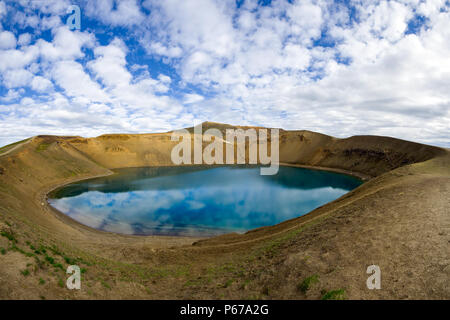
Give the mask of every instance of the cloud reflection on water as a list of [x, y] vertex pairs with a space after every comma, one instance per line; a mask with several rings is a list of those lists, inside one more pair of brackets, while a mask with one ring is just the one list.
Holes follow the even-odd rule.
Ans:
[[259, 168], [243, 168], [218, 167], [205, 170], [183, 168], [170, 168], [153, 171], [149, 174], [148, 168], [120, 170], [116, 176], [91, 180], [70, 185], [56, 192], [57, 198], [49, 200], [53, 206], [81, 223], [97, 229], [126, 234], [184, 235], [212, 235], [235, 231], [240, 232], [263, 226], [272, 225], [288, 219], [302, 215], [318, 207], [339, 197], [360, 184], [358, 180], [344, 175], [296, 168], [282, 167], [278, 176], [259, 176]]

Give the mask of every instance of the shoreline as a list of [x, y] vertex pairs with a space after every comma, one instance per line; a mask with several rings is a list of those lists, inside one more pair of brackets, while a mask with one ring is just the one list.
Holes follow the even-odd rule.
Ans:
[[359, 172], [357, 172], [343, 169], [326, 167], [296, 164], [286, 163], [280, 163], [281, 166], [293, 167], [322, 171], [326, 171], [330, 172], [343, 174], [358, 178], [359, 179], [365, 182], [369, 181], [371, 179], [375, 177]]
[[144, 239], [148, 240], [152, 239], [157, 240], [165, 239], [166, 240], [172, 240], [174, 239], [182, 241], [181, 245], [191, 244], [196, 241], [206, 239], [211, 237], [187, 236], [155, 235], [130, 235], [96, 229], [81, 223], [79, 221], [75, 220], [68, 215], [53, 207], [48, 201], [48, 195], [55, 190], [69, 184], [91, 179], [110, 176], [116, 174], [110, 169], [106, 169], [110, 171], [109, 173], [81, 177], [77, 177], [68, 181], [63, 182], [47, 187], [43, 188], [43, 190], [39, 191], [36, 200], [35, 198], [36, 205], [40, 206], [43, 210], [48, 212], [61, 222], [77, 229], [80, 229], [100, 235], [121, 237], [133, 240], [140, 240]]
[[[115, 170], [134, 168], [148, 168], [171, 167], [177, 167], [181, 166], [186, 167], [211, 167], [236, 166], [236, 164], [229, 165], [225, 164], [217, 164], [209, 165], [205, 164], [191, 165], [182, 164], [180, 165], [165, 165], [134, 167], [126, 167], [106, 169], [110, 172], [104, 174], [92, 175], [88, 175], [84, 177], [76, 177], [67, 181], [56, 184], [46, 188], [38, 193], [37, 205], [44, 206], [43, 210], [48, 210], [60, 221], [73, 227], [86, 229], [91, 232], [102, 234], [112, 235], [130, 238], [163, 239], [174, 239], [172, 238], [191, 240], [194, 242], [201, 240], [217, 237], [217, 235], [207, 236], [203, 237], [199, 236], [185, 236], [163, 235], [132, 235], [100, 230], [83, 224], [74, 219], [52, 206], [49, 202], [49, 194], [57, 189], [73, 183], [97, 178], [110, 176], [116, 174]], [[325, 171], [347, 175], [357, 178], [365, 182], [373, 178], [371, 176], [356, 172], [340, 169], [324, 167], [285, 163], [279, 163], [280, 166], [301, 168], [310, 170]], [[316, 209], [314, 209], [304, 214], [285, 221], [287, 221], [308, 215]], [[262, 227], [246, 230], [245, 233], [251, 232], [260, 228]], [[332, 201], [338, 200], [349, 192], [336, 199]], [[276, 225], [264, 226], [267, 227], [272, 227]], [[235, 232], [231, 232], [222, 235], [230, 234]], [[277, 224], [285, 223], [283, 221]]]

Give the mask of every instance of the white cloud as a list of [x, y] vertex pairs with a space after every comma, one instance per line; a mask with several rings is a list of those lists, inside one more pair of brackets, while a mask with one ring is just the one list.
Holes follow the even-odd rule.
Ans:
[[[247, 0], [238, 10], [233, 0], [145, 1], [141, 9], [136, 1], [120, 1], [105, 0], [98, 2], [81, 2], [82, 13], [103, 23], [102, 34], [110, 38], [107, 45], [100, 45], [94, 27], [72, 32], [62, 25], [60, 19], [67, 3], [46, 5], [28, 3], [46, 14], [46, 20], [37, 18], [28, 12], [13, 12], [12, 21], [39, 29], [32, 37], [37, 39], [42, 29], [51, 28], [52, 41], [38, 40], [32, 45], [29, 35], [17, 35], [19, 48], [12, 42], [0, 51], [0, 73], [4, 86], [11, 89], [0, 100], [6, 113], [2, 121], [3, 137], [13, 136], [19, 127], [22, 133], [57, 133], [92, 135], [108, 132], [151, 132], [188, 126], [199, 120], [283, 127], [287, 129], [309, 129], [341, 137], [358, 134], [379, 134], [450, 146], [448, 134], [450, 119], [450, 8], [446, 0], [406, 1], [350, 1], [355, 7], [353, 11], [341, 4], [322, 0], [274, 1], [268, 6], [259, 6], [257, 0]], [[25, 106], [12, 103], [24, 96], [23, 85], [38, 92], [40, 99], [25, 100], [27, 115], [19, 121], [17, 116]], [[410, 21], [417, 15], [424, 16], [416, 34], [406, 34]], [[137, 42], [148, 52], [149, 56], [139, 56]]]
[[167, 0], [163, 2], [147, 1], [143, 5], [155, 10], [153, 16], [155, 24], [161, 22], [161, 18], [166, 20], [162, 21], [167, 27], [160, 31], [167, 32], [173, 42], [180, 44], [182, 48], [189, 50], [202, 50], [212, 53], [217, 56], [226, 56], [234, 45], [233, 40], [234, 31], [232, 25], [225, 1], [221, 3], [208, 0], [186, 1]]
[[18, 50], [0, 50], [0, 72], [4, 72], [5, 70], [18, 68], [22, 68], [28, 65], [34, 61], [39, 57], [39, 48], [35, 46], [31, 46]]
[[13, 69], [15, 70], [10, 70], [6, 71], [3, 75], [3, 81], [4, 85], [8, 88], [14, 88], [27, 86], [30, 82], [33, 76], [30, 72], [24, 69]]
[[63, 24], [60, 17], [58, 16], [51, 16], [49, 17], [45, 17], [40, 20], [40, 26], [41, 30], [45, 30], [54, 29], [57, 27], [62, 26]]
[[6, 15], [7, 11], [7, 9], [4, 1], [0, 1], [0, 18]]
[[184, 97], [184, 104], [190, 104], [199, 102], [204, 100], [204, 97], [200, 95], [196, 94], [186, 94]]
[[114, 0], [100, 0], [96, 1], [88, 1], [85, 7], [85, 11], [88, 16], [94, 17], [106, 24], [117, 26], [130, 26], [141, 23], [143, 21], [144, 17], [136, 0], [122, 0], [118, 1]]
[[98, 83], [94, 82], [84, 70], [82, 65], [74, 61], [60, 61], [55, 64], [52, 70], [52, 77], [59, 86], [62, 87], [67, 95], [73, 97], [85, 97], [90, 101], [103, 102], [108, 101], [108, 97], [103, 91]]
[[[65, 15], [67, 9], [71, 3], [69, 0], [47, 0], [43, 1], [27, 0], [16, 1], [18, 2], [13, 6], [9, 7], [12, 13], [11, 22], [18, 24], [22, 28], [31, 27], [35, 33], [39, 33], [45, 30], [49, 30], [61, 25], [61, 16]], [[22, 10], [15, 10], [19, 4]]]
[[149, 51], [153, 52], [158, 55], [167, 57], [172, 58], [177, 58], [181, 56], [183, 52], [181, 48], [176, 46], [177, 47], [168, 47], [159, 42], [153, 42], [147, 37], [141, 42], [144, 47], [147, 47]]
[[24, 46], [28, 45], [31, 41], [31, 35], [28, 33], [21, 33], [19, 37], [17, 42], [19, 46]]
[[47, 0], [43, 1], [27, 0], [21, 0], [22, 6], [31, 10], [38, 9], [41, 13], [53, 15], [53, 16], [60, 15], [65, 15], [67, 8], [73, 3], [69, 0]]
[[124, 43], [120, 39], [116, 38], [109, 45], [97, 47], [94, 51], [96, 59], [88, 63], [89, 68], [93, 71], [97, 78], [101, 79], [106, 86], [112, 87], [128, 85], [132, 77], [128, 70], [125, 67], [127, 63], [125, 58], [127, 49]]
[[159, 81], [160, 81], [164, 84], [170, 84], [172, 81], [170, 77], [166, 75], [161, 74], [159, 75], [158, 76]]
[[84, 47], [92, 47], [95, 42], [95, 38], [92, 34], [78, 31], [70, 31], [66, 26], [62, 26], [53, 30], [54, 38], [51, 43], [41, 39], [37, 43], [40, 49], [41, 54], [43, 58], [53, 61], [56, 60], [67, 60], [84, 57], [82, 49]]
[[311, 39], [315, 38], [320, 37], [321, 33], [321, 28], [323, 21], [322, 13], [322, 9], [320, 5], [316, 4], [309, 0], [298, 0], [287, 10], [287, 14], [290, 19], [292, 23], [291, 27], [292, 33], [300, 37], [303, 43], [309, 43]]
[[4, 32], [0, 32], [0, 49], [14, 49], [16, 46], [16, 39], [13, 33], [9, 31], [2, 31]]
[[31, 88], [36, 91], [41, 92], [45, 92], [52, 88], [53, 87], [52, 82], [45, 78], [41, 76], [35, 76], [31, 82]]
[[[430, 20], [428, 31], [423, 30], [417, 35], [404, 35], [409, 21], [414, 15], [414, 2], [384, 1], [355, 4], [360, 23], [350, 22], [349, 10], [342, 7], [330, 7], [328, 2], [317, 1], [273, 2], [270, 7], [257, 8], [253, 2], [247, 2], [239, 11], [226, 10], [219, 2], [203, 0], [181, 5], [184, 10], [174, 11], [175, 1], [156, 3], [149, 1], [145, 5], [155, 10], [156, 23], [167, 26], [164, 30], [152, 29], [154, 39], [183, 50], [173, 61], [185, 82], [199, 85], [216, 92], [216, 96], [196, 103], [195, 113], [204, 120], [229, 121], [235, 123], [255, 123], [269, 126], [276, 125], [292, 129], [305, 128], [340, 136], [381, 133], [430, 143], [439, 134], [423, 121], [423, 117], [448, 129], [448, 122], [450, 101], [448, 71], [449, 66], [448, 35], [449, 12], [440, 10], [446, 4], [442, 1], [420, 3]], [[312, 42], [320, 38], [326, 27], [331, 41], [338, 41], [337, 47], [311, 47]], [[218, 34], [230, 37], [226, 49], [221, 50]], [[164, 55], [164, 51], [155, 46], [148, 46], [149, 53]], [[340, 64], [336, 57], [349, 59], [349, 64]], [[193, 16], [197, 23], [191, 24]], [[236, 16], [236, 25], [231, 23]], [[173, 58], [169, 53], [166, 58]]]
[[21, 95], [21, 92], [18, 90], [13, 89], [9, 89], [6, 95], [2, 97], [0, 97], [0, 101], [5, 102], [10, 102], [10, 101], [18, 99]]

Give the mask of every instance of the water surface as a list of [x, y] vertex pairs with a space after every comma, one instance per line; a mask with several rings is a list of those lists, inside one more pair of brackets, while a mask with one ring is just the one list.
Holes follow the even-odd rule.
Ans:
[[339, 197], [360, 185], [361, 180], [342, 174], [291, 167], [280, 167], [278, 174], [271, 176], [261, 176], [259, 167], [224, 166], [226, 167], [185, 167], [133, 168], [116, 170], [115, 175], [87, 180], [71, 184], [54, 191], [50, 196], [50, 204], [80, 223], [101, 230], [126, 234], [149, 235], [184, 235], [207, 236], [233, 232], [242, 232], [258, 227], [272, 225], [305, 214], [318, 207]]

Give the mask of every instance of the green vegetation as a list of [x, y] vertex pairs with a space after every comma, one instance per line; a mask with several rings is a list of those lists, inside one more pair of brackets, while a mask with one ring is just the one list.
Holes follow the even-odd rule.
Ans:
[[316, 274], [313, 275], [306, 278], [301, 282], [297, 285], [298, 290], [299, 290], [304, 293], [305, 293], [310, 289], [312, 285], [319, 282], [319, 276]]
[[72, 265], [76, 264], [76, 259], [73, 259], [66, 256], [64, 256], [64, 259], [67, 264]]
[[334, 290], [326, 292], [322, 297], [322, 300], [344, 300], [345, 298], [345, 290], [343, 289], [337, 289], [339, 290]]
[[63, 266], [61, 266], [63, 265], [59, 263], [56, 263], [52, 265], [56, 268], [60, 268], [58, 269], [64, 270]]
[[27, 269], [20, 271], [22, 275], [27, 276], [30, 274], [29, 270]]
[[18, 252], [24, 254], [25, 254], [25, 251], [18, 247], [14, 244], [9, 248], [9, 249], [13, 251]]
[[227, 280], [223, 285], [223, 288], [227, 288], [228, 287], [232, 284], [234, 280], [232, 279]]
[[7, 251], [6, 250], [6, 249], [2, 247], [1, 249], [0, 247], [0, 253], [3, 255], [5, 255]]
[[267, 242], [263, 246], [256, 250], [255, 255], [260, 256], [266, 254], [273, 256], [278, 254], [280, 248], [288, 243], [292, 240], [298, 235], [305, 230], [317, 224], [327, 218], [327, 216], [322, 216], [293, 229], [281, 236]]
[[53, 257], [46, 255], [45, 260], [49, 262], [49, 263], [53, 265], [55, 262]]
[[201, 278], [199, 279], [191, 279], [187, 280], [184, 284], [185, 287], [192, 287], [192, 286], [194, 287], [202, 285], [205, 282], [203, 278], [202, 280]]
[[46, 254], [45, 259], [48, 263], [54, 267], [56, 272], [58, 271], [58, 269], [64, 270], [64, 268], [62, 264], [55, 261], [55, 258], [52, 257]]
[[39, 280], [39, 284], [41, 285], [45, 284], [45, 280], [41, 278]]
[[111, 286], [105, 281], [101, 279], [100, 281], [103, 286], [108, 289], [111, 289]]
[[27, 252], [25, 251], [21, 248], [16, 245], [17, 241], [15, 240], [14, 239], [12, 246], [8, 249], [10, 250], [21, 253], [27, 257], [31, 257], [35, 256], [35, 254], [31, 252]]
[[9, 240], [15, 242], [13, 243], [17, 243], [18, 242], [16, 238], [15, 239], [14, 235], [6, 231], [2, 231], [0, 234], [1, 236], [5, 237]]
[[59, 249], [58, 250], [57, 246], [53, 245], [50, 247], [47, 248], [54, 253], [56, 255], [61, 255], [61, 253]]

